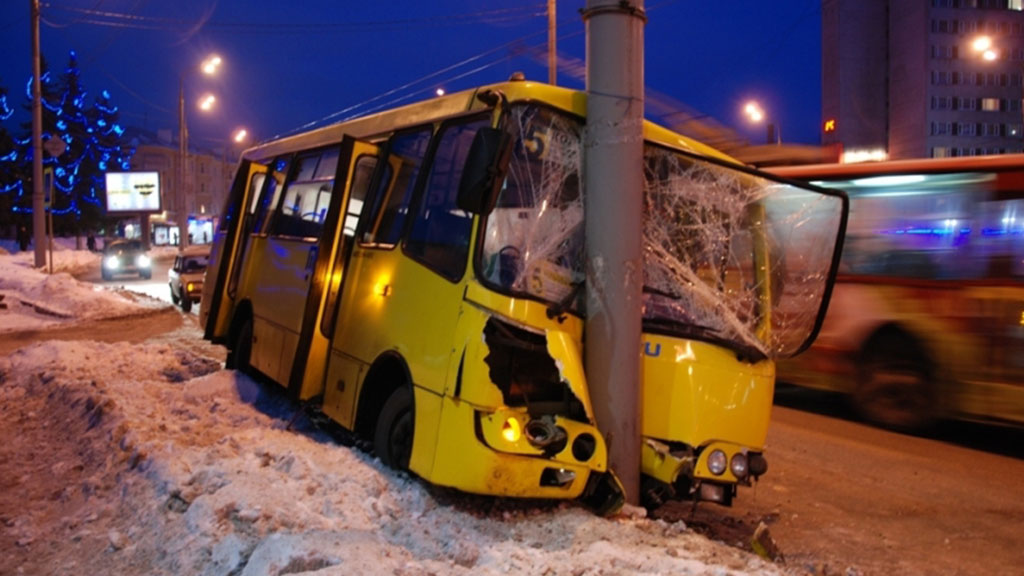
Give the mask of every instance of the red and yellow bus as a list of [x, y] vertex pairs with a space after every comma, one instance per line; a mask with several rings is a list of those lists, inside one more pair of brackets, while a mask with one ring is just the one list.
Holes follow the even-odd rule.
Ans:
[[779, 365], [779, 381], [845, 393], [863, 418], [885, 427], [920, 432], [940, 419], [948, 418], [1024, 424], [1024, 154], [772, 168], [774, 174], [848, 192], [851, 212], [837, 281], [823, 329], [807, 353]]
[[[584, 287], [582, 153], [587, 101], [582, 92], [518, 80], [452, 94], [260, 145], [244, 152], [215, 240], [204, 289], [201, 318], [206, 338], [229, 346], [229, 366], [281, 383], [297, 400], [314, 403], [338, 424], [370, 440], [383, 463], [412, 472], [431, 483], [480, 494], [560, 499], [612, 497], [597, 506], [613, 510], [619, 483], [608, 469], [605, 439], [599, 433], [583, 367]], [[712, 149], [653, 125], [645, 126], [645, 232], [643, 462], [646, 501], [652, 505], [670, 497], [730, 503], [738, 487], [765, 473], [764, 444], [773, 392], [775, 358], [796, 353], [809, 343], [822, 317], [834, 272], [846, 209], [845, 195], [785, 183], [739, 165]]]

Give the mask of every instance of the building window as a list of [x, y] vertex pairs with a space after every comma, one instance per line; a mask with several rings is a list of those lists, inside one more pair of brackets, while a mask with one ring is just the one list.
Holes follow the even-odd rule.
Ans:
[[984, 111], [1000, 111], [1000, 99], [994, 98], [982, 98], [982, 105], [981, 109]]
[[937, 158], [942, 158], [950, 156], [950, 151], [948, 147], [932, 147], [932, 157]]

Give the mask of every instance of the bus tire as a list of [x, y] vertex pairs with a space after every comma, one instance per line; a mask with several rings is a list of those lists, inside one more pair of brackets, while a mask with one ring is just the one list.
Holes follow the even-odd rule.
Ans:
[[407, 470], [409, 465], [413, 442], [414, 428], [414, 408], [411, 388], [407, 386], [401, 386], [393, 392], [385, 403], [377, 420], [374, 437], [374, 451], [385, 465], [398, 470]]
[[247, 318], [243, 323], [236, 334], [231, 351], [226, 362], [227, 367], [235, 369], [240, 372], [247, 374], [251, 374], [252, 370], [251, 365], [251, 358], [253, 334], [253, 324], [251, 318]]
[[910, 336], [897, 330], [887, 330], [875, 335], [865, 347], [861, 356], [856, 387], [852, 395], [852, 402], [855, 410], [864, 420], [885, 428], [901, 432], [914, 433], [924, 432], [934, 423], [936, 410], [931, 364], [919, 344]]

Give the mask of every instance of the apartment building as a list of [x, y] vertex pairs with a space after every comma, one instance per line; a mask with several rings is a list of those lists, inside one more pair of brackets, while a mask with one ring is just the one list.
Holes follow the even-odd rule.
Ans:
[[822, 0], [822, 100], [823, 144], [841, 147], [847, 159], [861, 157], [900, 159], [1010, 153], [1024, 151], [1024, 80], [1024, 0]]

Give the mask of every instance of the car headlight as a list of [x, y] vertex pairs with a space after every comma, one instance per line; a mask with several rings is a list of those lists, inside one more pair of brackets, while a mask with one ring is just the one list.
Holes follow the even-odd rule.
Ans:
[[727, 465], [727, 458], [725, 453], [721, 450], [716, 449], [711, 452], [708, 457], [707, 463], [709, 471], [716, 476], [724, 473]]
[[108, 256], [104, 261], [104, 267], [111, 269], [117, 269], [119, 266], [119, 259], [115, 256]]
[[136, 262], [138, 267], [143, 268], [147, 268], [151, 266], [151, 260], [149, 256], [145, 255], [138, 255]]

